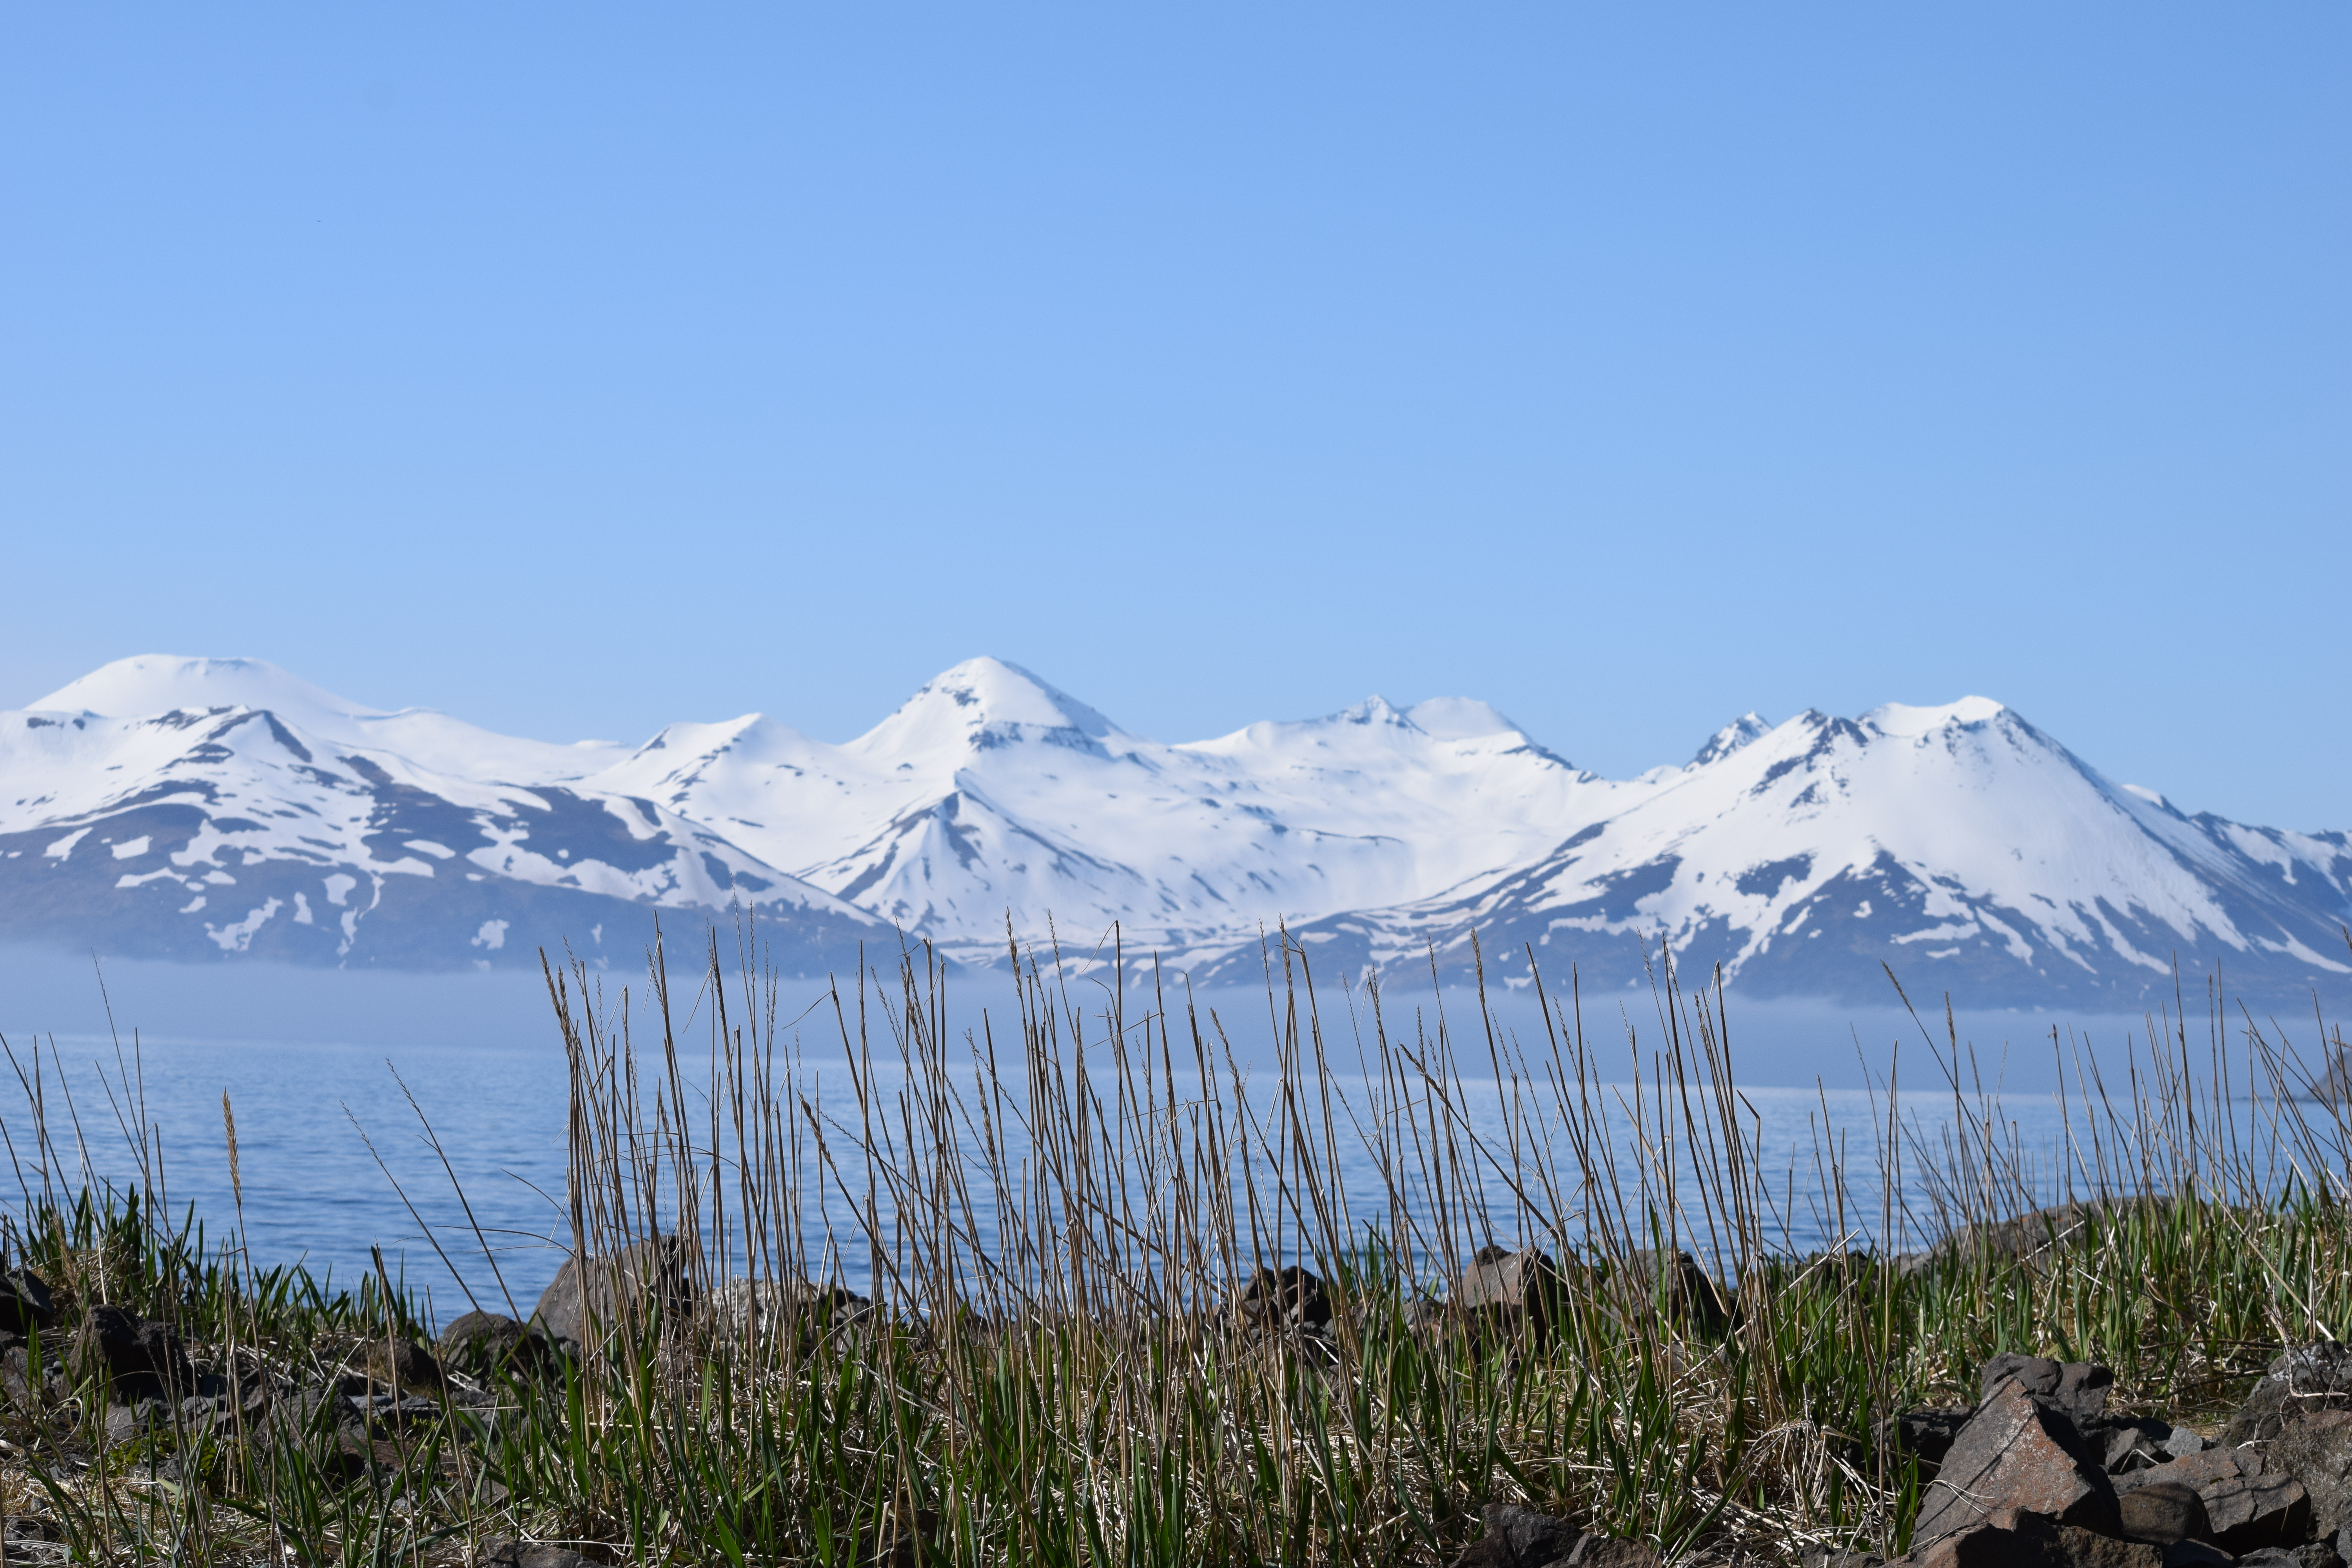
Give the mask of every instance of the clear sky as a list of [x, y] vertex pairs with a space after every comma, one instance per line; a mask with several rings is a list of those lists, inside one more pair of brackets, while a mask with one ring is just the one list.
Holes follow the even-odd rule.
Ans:
[[256, 655], [376, 706], [430, 705], [523, 734], [636, 739], [664, 721], [763, 710], [830, 740], [859, 732], [939, 668], [982, 651], [1023, 662], [1139, 732], [1180, 740], [1385, 696], [1481, 695], [1579, 763], [1614, 773], [1681, 759], [1733, 714], [2000, 697], [2114, 775], [2248, 821], [2352, 828], [2352, 687], [2343, 674], [2352, 526], [2352, 12], [2341, 5], [649, 6], [512, 3], [484, 6], [8, 6], [0, 37], [0, 707], [134, 651]]

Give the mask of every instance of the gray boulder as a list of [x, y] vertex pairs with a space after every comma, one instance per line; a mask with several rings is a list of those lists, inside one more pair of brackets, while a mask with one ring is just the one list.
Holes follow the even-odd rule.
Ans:
[[1925, 1252], [1901, 1255], [1896, 1267], [1906, 1275], [1921, 1273], [1948, 1259], [2031, 1260], [2085, 1239], [2098, 1228], [2129, 1218], [2137, 1212], [2161, 1205], [2166, 1200], [2141, 1196], [2067, 1203], [2001, 1220], [1967, 1225], [1955, 1228]]
[[1449, 1297], [1450, 1307], [1475, 1330], [1507, 1335], [1523, 1330], [1539, 1340], [1549, 1335], [1559, 1311], [1564, 1285], [1560, 1270], [1549, 1255], [1536, 1247], [1511, 1249], [1492, 1246], [1480, 1248], [1453, 1285]]
[[1454, 1560], [1453, 1568], [1563, 1568], [1584, 1535], [1566, 1520], [1508, 1505], [1488, 1505], [1483, 1512], [1484, 1534]]
[[608, 1257], [567, 1258], [535, 1306], [531, 1320], [552, 1339], [585, 1345], [593, 1321], [599, 1337], [609, 1337], [621, 1327], [642, 1325], [654, 1312], [667, 1320], [689, 1315], [695, 1300], [689, 1255], [681, 1238], [664, 1235], [633, 1244]]
[[2105, 1366], [2083, 1363], [2064, 1363], [2005, 1352], [1990, 1359], [1980, 1369], [1980, 1389], [1987, 1399], [2002, 1382], [2013, 1381], [2028, 1394], [2063, 1412], [2080, 1428], [2103, 1415], [2115, 1374]]
[[2290, 1417], [2267, 1449], [2265, 1468], [2292, 1476], [2301, 1484], [2310, 1500], [2311, 1528], [2320, 1537], [2334, 1538], [2352, 1512], [2352, 1410], [2326, 1409]]
[[2210, 1542], [2228, 1553], [2240, 1554], [2265, 1546], [2292, 1546], [2301, 1543], [2309, 1533], [2311, 1504], [2303, 1486], [2290, 1475], [2265, 1473], [2263, 1459], [2249, 1447], [2221, 1447], [2116, 1478], [2113, 1484], [2120, 1495], [2150, 1485], [2179, 1483], [2196, 1490], [2207, 1511]]
[[2326, 1409], [2352, 1409], [2352, 1347], [2331, 1341], [2286, 1351], [2273, 1361], [2223, 1434], [2222, 1443], [2231, 1447], [2274, 1438], [2293, 1415]]

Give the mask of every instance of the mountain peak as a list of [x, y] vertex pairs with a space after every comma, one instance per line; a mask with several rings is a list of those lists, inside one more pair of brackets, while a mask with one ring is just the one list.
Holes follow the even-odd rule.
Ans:
[[961, 662], [925, 684], [878, 726], [852, 744], [867, 751], [926, 750], [961, 743], [978, 732], [1010, 724], [1048, 731], [1074, 731], [1094, 741], [1122, 733], [1105, 715], [1010, 661], [984, 656]]
[[113, 660], [27, 706], [34, 710], [90, 712], [115, 718], [142, 717], [174, 710], [240, 706], [276, 710], [299, 722], [323, 713], [342, 717], [380, 717], [382, 711], [359, 705], [312, 684], [268, 661], [247, 658], [216, 658], [151, 654]]
[[1717, 730], [1699, 750], [1693, 759], [1692, 766], [1704, 766], [1729, 755], [1768, 733], [1773, 726], [1752, 710]]
[[1862, 715], [1860, 722], [1885, 736], [1906, 738], [1923, 736], [1953, 725], [1967, 726], [1989, 721], [2008, 711], [2004, 704], [1990, 699], [1976, 696], [1967, 696], [1950, 703], [1926, 707], [1888, 702]]

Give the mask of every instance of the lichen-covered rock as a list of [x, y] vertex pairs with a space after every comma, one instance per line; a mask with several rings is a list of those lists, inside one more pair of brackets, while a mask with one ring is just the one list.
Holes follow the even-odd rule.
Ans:
[[1654, 1550], [1644, 1542], [1594, 1534], [1584, 1535], [1564, 1561], [1565, 1568], [1662, 1568], [1662, 1560]]
[[2316, 1535], [2331, 1538], [2345, 1525], [2352, 1502], [2352, 1411], [2329, 1409], [2292, 1416], [2268, 1447], [2264, 1462], [2266, 1470], [2292, 1475], [2304, 1488], [2310, 1500], [2311, 1528]]
[[2080, 1437], [2063, 1415], [2038, 1402], [2014, 1381], [2004, 1381], [1957, 1436], [1923, 1500], [1915, 1527], [1914, 1541], [1926, 1542], [1977, 1527], [2001, 1510], [2027, 1510], [2062, 1523], [2111, 1533], [2117, 1524], [2116, 1496], [2112, 1483], [2095, 1460], [2080, 1452]]

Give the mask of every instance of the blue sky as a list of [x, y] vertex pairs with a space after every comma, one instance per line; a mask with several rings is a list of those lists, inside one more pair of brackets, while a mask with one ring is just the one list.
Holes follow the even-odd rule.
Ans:
[[0, 705], [25, 702], [103, 660], [142, 650], [262, 656], [368, 703], [426, 704], [525, 734], [635, 738], [666, 721], [764, 710], [828, 739], [860, 731], [932, 672], [979, 651], [1024, 663], [1145, 734], [1183, 739], [1386, 696], [1482, 695], [1579, 763], [1615, 773], [1682, 758], [1734, 713], [2000, 697], [2116, 776], [2260, 823], [2352, 827], [2343, 633], [2352, 486], [2352, 15], [2338, 5], [698, 7], [11, 7], [0, 23]]

